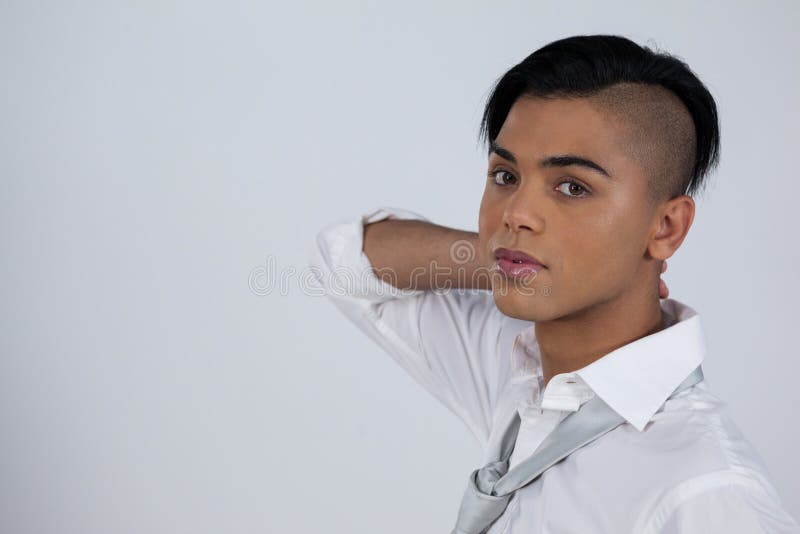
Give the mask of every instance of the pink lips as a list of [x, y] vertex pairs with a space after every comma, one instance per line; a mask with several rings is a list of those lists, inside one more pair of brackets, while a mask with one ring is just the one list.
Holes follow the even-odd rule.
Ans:
[[520, 251], [507, 249], [502, 247], [495, 249], [496, 265], [498, 269], [505, 275], [513, 278], [527, 276], [542, 270], [545, 266], [537, 259]]

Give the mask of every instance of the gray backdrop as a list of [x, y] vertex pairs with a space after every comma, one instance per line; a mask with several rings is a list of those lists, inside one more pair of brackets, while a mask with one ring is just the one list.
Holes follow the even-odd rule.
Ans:
[[466, 479], [481, 454], [465, 427], [321, 297], [308, 295], [306, 262], [316, 233], [323, 225], [385, 205], [416, 210], [438, 223], [475, 230], [486, 164], [477, 142], [478, 122], [490, 85], [505, 70], [548, 41], [578, 33], [618, 33], [683, 56], [707, 84], [718, 101], [722, 125], [722, 163], [699, 207], [692, 230], [665, 274], [672, 296], [693, 305], [703, 317], [710, 353], [705, 366], [708, 380], [764, 457], [791, 513], [800, 516], [797, 352], [795, 348], [798, 246], [796, 153], [798, 142], [797, 2], [614, 3], [454, 2], [359, 3], [355, 2], [4, 2], [0, 3], [0, 296], [0, 531], [17, 534], [334, 532], [369, 533], [446, 532], [452, 526]]

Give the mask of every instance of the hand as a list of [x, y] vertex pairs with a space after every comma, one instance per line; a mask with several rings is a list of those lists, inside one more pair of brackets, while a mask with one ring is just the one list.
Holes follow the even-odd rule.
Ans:
[[[659, 296], [661, 299], [665, 299], [669, 296], [669, 291], [667, 286], [663, 279], [659, 278]], [[663, 259], [661, 272], [662, 274], [666, 271], [667, 267], [667, 261]]]

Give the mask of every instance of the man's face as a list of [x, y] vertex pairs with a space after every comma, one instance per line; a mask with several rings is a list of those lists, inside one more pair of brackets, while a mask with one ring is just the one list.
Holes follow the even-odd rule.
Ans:
[[[479, 213], [479, 237], [490, 268], [494, 266], [496, 247], [519, 250], [538, 259], [546, 267], [526, 280], [512, 280], [492, 275], [495, 303], [506, 315], [532, 321], [550, 320], [570, 315], [610, 301], [651, 280], [647, 252], [648, 242], [657, 229], [654, 209], [647, 201], [647, 180], [644, 171], [628, 154], [623, 124], [611, 113], [584, 99], [544, 99], [520, 98], [513, 105], [495, 142], [501, 148], [488, 157], [488, 175]], [[544, 166], [540, 162], [548, 158], [568, 155], [583, 158], [601, 167], [610, 177], [597, 170], [562, 160]], [[515, 164], [502, 149], [510, 152]]]

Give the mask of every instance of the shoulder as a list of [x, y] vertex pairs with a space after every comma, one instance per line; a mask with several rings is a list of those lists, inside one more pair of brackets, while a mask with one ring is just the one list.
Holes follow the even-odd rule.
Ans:
[[768, 478], [767, 468], [761, 456], [730, 415], [727, 404], [713, 393], [706, 382], [702, 381], [695, 386], [667, 400], [641, 433], [641, 439], [651, 453], [663, 457], [669, 457], [682, 464], [678, 472], [682, 478], [686, 478], [711, 472], [727, 471], [748, 474], [752, 472], [759, 473]]
[[768, 470], [760, 455], [728, 414], [727, 405], [710, 391], [706, 383], [702, 382], [667, 401], [641, 432], [629, 424], [620, 425], [602, 438], [579, 450], [575, 456], [575, 469], [583, 470], [587, 483], [596, 484], [598, 493], [611, 478], [621, 493], [609, 508], [618, 507], [617, 513], [634, 517], [635, 532], [650, 532], [648, 525], [663, 524], [680, 510], [701, 509], [699, 502], [716, 503], [718, 510], [728, 509], [735, 501], [749, 507], [748, 514], [760, 509], [775, 515], [785, 514]]
[[753, 479], [771, 487], [767, 467], [755, 447], [745, 436], [729, 414], [727, 404], [709, 389], [707, 382], [703, 382], [667, 400], [640, 433], [630, 425], [622, 425], [616, 429], [618, 443], [631, 451], [632, 460], [640, 462], [643, 474], [653, 470], [660, 472], [663, 467], [668, 467], [668, 472], [663, 473], [664, 488], [675, 487], [684, 481], [714, 473], [727, 473], [726, 477], [737, 476]]
[[[625, 424], [620, 434], [632, 445], [632, 458], [642, 470], [638, 483], [643, 495], [650, 495], [642, 503], [637, 532], [703, 532], [702, 522], [714, 519], [716, 526], [707, 532], [719, 531], [723, 524], [735, 527], [731, 532], [795, 532], [796, 524], [784, 509], [767, 466], [757, 450], [729, 414], [727, 404], [713, 393], [705, 381], [667, 401], [641, 433]], [[744, 526], [760, 524], [764, 531]], [[647, 482], [648, 476], [659, 483]]]

